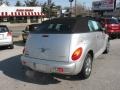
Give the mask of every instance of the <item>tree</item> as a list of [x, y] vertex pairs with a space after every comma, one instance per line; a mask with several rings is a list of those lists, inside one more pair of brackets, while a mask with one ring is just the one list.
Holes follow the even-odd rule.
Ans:
[[3, 0], [0, 0], [0, 5], [4, 4], [3, 3]]
[[[72, 12], [74, 14], [76, 13], [76, 15], [83, 15], [84, 16], [84, 15], [87, 15], [89, 13], [89, 9], [85, 6], [79, 3], [77, 4], [77, 6], [76, 6], [76, 10], [75, 10], [75, 7], [74, 6]], [[76, 11], [76, 12], [75, 12]]]
[[15, 5], [16, 6], [23, 6], [22, 3], [18, 0]]
[[60, 14], [61, 10], [61, 6], [57, 6], [53, 3], [55, 2], [51, 2], [47, 3], [45, 2], [42, 6], [42, 11], [46, 16], [46, 17], [50, 18], [53, 17], [57, 17], [58, 11]]
[[39, 2], [36, 0], [26, 0], [25, 2], [25, 6], [39, 6]]
[[11, 4], [6, 0], [6, 1], [3, 2], [8, 6]]
[[42, 13], [44, 13], [48, 18], [49, 9], [47, 3], [45, 2], [42, 6]]
[[0, 5], [2, 5], [4, 3], [9, 6], [11, 4], [6, 0], [7, 1], [1, 0], [0, 1]]

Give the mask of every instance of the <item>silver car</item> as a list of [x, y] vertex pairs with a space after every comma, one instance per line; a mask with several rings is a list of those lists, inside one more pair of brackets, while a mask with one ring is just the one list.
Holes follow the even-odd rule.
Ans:
[[62, 18], [50, 20], [46, 21], [39, 25], [38, 29], [34, 30], [36, 31], [31, 32], [26, 43], [25, 47], [23, 51], [23, 54], [21, 58], [21, 61], [23, 65], [28, 67], [32, 70], [47, 73], [56, 73], [68, 75], [79, 75], [83, 77], [83, 78], [87, 78], [90, 76], [92, 68], [92, 65], [93, 59], [97, 57], [103, 53], [108, 53], [109, 51], [109, 38], [100, 24], [93, 19], [88, 18], [84, 17], [80, 17], [82, 18]]

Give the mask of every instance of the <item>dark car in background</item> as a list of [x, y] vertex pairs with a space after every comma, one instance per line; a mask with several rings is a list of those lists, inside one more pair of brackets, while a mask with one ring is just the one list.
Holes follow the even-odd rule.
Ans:
[[120, 24], [120, 16], [118, 19], [118, 20]]
[[25, 29], [25, 30], [22, 31], [22, 34], [23, 42], [26, 42], [28, 36], [30, 32], [34, 31], [36, 28], [37, 30], [37, 28], [39, 24], [29, 24], [31, 25], [27, 25]]
[[99, 21], [102, 25], [102, 26], [106, 28], [106, 33], [108, 33], [109, 37], [113, 39], [119, 37], [120, 37], [120, 24], [118, 19], [116, 18], [111, 18], [113, 17], [109, 18], [102, 18], [98, 19]]

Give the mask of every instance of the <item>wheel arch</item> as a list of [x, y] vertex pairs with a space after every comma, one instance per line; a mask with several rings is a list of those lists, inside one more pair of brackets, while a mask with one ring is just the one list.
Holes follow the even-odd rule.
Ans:
[[94, 53], [93, 50], [89, 50], [87, 54], [90, 54], [92, 57], [92, 61], [94, 57]]

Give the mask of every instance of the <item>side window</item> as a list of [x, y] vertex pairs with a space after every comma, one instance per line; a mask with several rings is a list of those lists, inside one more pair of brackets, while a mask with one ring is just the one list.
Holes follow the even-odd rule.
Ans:
[[88, 24], [89, 28], [91, 32], [94, 31], [98, 31], [99, 29], [98, 23], [96, 21], [90, 20], [89, 19]]
[[99, 29], [99, 30], [103, 30], [103, 29], [102, 25], [98, 22], [97, 22]]
[[99, 29], [98, 23], [96, 21], [92, 21], [94, 28], [95, 31], [98, 31]]
[[92, 20], [89, 20], [88, 22], [88, 26], [90, 30], [90, 32], [94, 31], [94, 27], [92, 23]]

